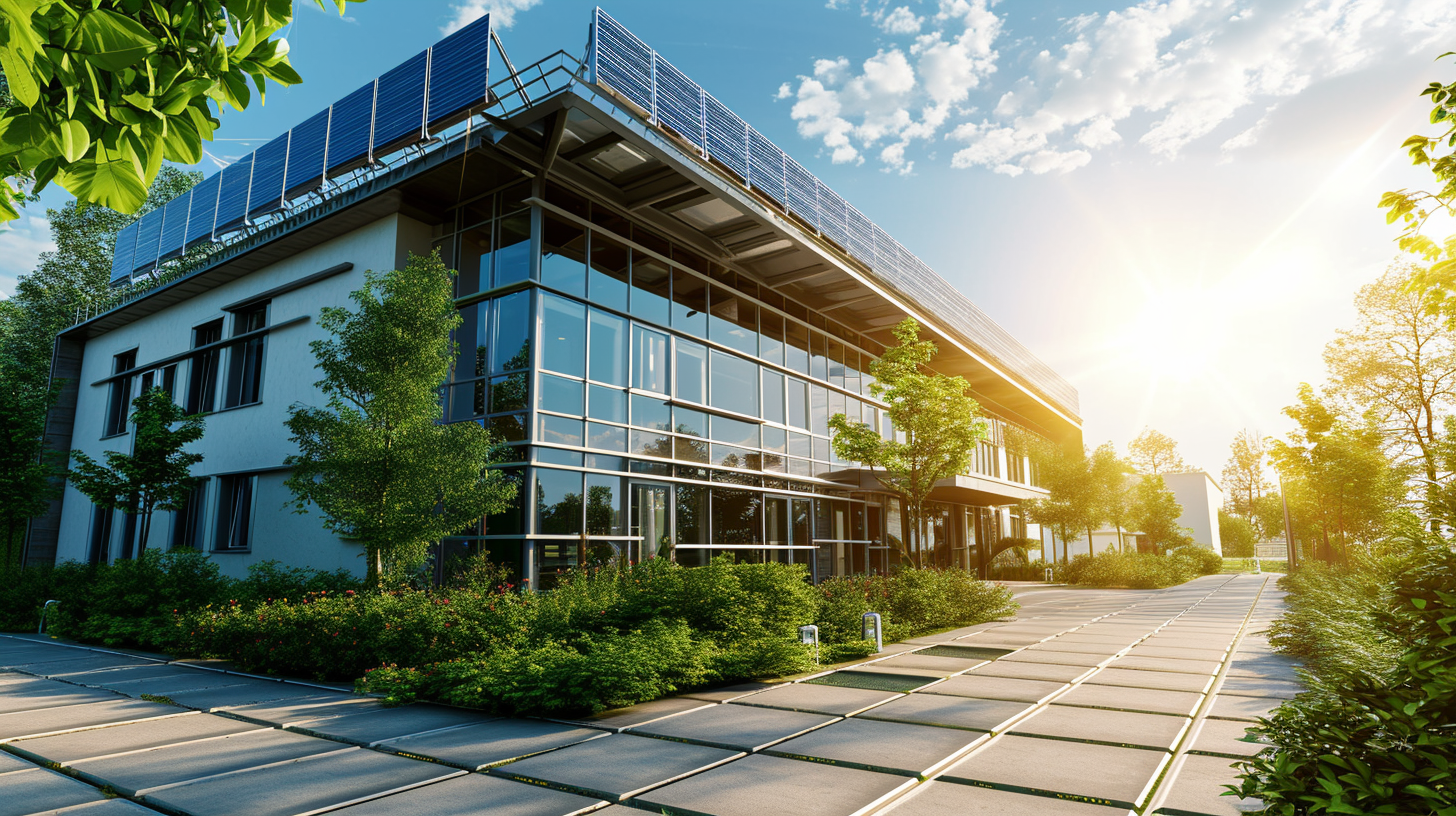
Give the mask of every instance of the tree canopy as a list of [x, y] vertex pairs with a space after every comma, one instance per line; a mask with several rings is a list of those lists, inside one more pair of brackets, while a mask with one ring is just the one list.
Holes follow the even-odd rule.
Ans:
[[[293, 0], [2, 0], [0, 4], [0, 67], [8, 83], [9, 103], [0, 114], [0, 221], [16, 218], [26, 185], [38, 192], [53, 180], [84, 204], [99, 204], [125, 214], [141, 208], [164, 160], [192, 165], [202, 160], [202, 142], [211, 140], [219, 122], [212, 105], [243, 110], [249, 105], [254, 87], [261, 103], [269, 80], [287, 86], [302, 80], [289, 64], [287, 40], [273, 36], [293, 19]], [[331, 0], [342, 15], [348, 0]]]
[[904, 441], [883, 438], [876, 429], [838, 413], [829, 420], [834, 450], [839, 457], [873, 467], [882, 485], [904, 497], [916, 540], [905, 556], [918, 567], [923, 553], [924, 501], [938, 481], [968, 472], [977, 442], [986, 436], [986, 424], [980, 417], [980, 406], [969, 394], [969, 384], [962, 378], [935, 373], [927, 368], [939, 349], [932, 341], [919, 339], [919, 323], [909, 317], [896, 326], [893, 334], [899, 342], [868, 366], [874, 381], [870, 386], [871, 394], [887, 404], [886, 412], [894, 429], [904, 434]]
[[1177, 442], [1170, 437], [1154, 429], [1146, 428], [1129, 445], [1129, 458], [1139, 473], [1150, 475], [1181, 471], [1186, 467], [1177, 449]]
[[1149, 474], [1141, 477], [1134, 488], [1133, 520], [1135, 528], [1145, 535], [1150, 543], [1164, 551], [1191, 543], [1187, 529], [1178, 524], [1183, 509], [1172, 492], [1168, 490], [1161, 475]]
[[405, 269], [366, 273], [366, 284], [349, 296], [356, 308], [324, 307], [319, 310], [319, 325], [333, 336], [310, 344], [323, 378], [317, 384], [327, 398], [327, 407], [292, 405], [287, 425], [300, 452], [285, 461], [293, 470], [287, 481], [298, 513], [317, 505], [328, 529], [364, 545], [368, 584], [377, 585], [388, 570], [411, 570], [425, 561], [431, 544], [467, 528], [482, 516], [507, 510], [518, 486], [488, 466], [503, 452], [488, 431], [473, 422], [444, 425], [438, 391], [458, 353], [449, 333], [462, 322], [452, 298], [453, 274], [434, 253], [423, 257], [411, 255]]

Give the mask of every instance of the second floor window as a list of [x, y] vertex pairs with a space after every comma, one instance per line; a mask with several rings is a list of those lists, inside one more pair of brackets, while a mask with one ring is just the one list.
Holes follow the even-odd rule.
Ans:
[[251, 522], [255, 476], [247, 475], [220, 476], [217, 500], [216, 534], [214, 541], [214, 551], [234, 551], [247, 550], [250, 545]]
[[188, 414], [207, 413], [216, 410], [216, 398], [221, 362], [221, 348], [212, 345], [222, 340], [223, 321], [218, 319], [194, 328], [192, 345], [194, 349], [213, 346], [192, 356], [190, 366], [186, 409]]
[[[107, 413], [103, 430], [103, 436], [119, 435], [126, 432], [130, 410], [130, 402], [134, 376], [129, 375], [111, 380]], [[136, 350], [115, 355], [113, 365], [113, 375], [136, 368]]]
[[[261, 385], [266, 335], [260, 334], [232, 345], [224, 407], [229, 408], [256, 403], [261, 400]], [[264, 303], [235, 312], [233, 336], [238, 336], [266, 328], [268, 304]]]

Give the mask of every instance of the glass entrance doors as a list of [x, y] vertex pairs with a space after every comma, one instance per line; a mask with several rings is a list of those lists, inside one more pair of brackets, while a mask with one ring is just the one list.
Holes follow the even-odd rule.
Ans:
[[652, 557], [666, 557], [671, 553], [672, 533], [670, 526], [671, 515], [669, 503], [669, 488], [666, 484], [643, 483], [633, 482], [630, 487], [629, 533], [635, 540], [630, 543], [636, 551], [633, 562]]

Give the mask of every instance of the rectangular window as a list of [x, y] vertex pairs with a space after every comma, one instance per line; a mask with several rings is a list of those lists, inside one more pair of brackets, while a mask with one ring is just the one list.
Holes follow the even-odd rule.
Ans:
[[782, 316], [764, 309], [760, 315], [761, 334], [760, 339], [760, 354], [765, 360], [780, 365], [784, 365], [784, 347], [785, 343], [784, 326], [784, 320]]
[[97, 506], [93, 510], [93, 515], [89, 553], [89, 564], [106, 564], [109, 560], [114, 516], [115, 511]]
[[811, 385], [809, 389], [811, 398], [811, 422], [810, 429], [814, 434], [828, 435], [828, 390], [821, 386]]
[[463, 381], [488, 374], [488, 356], [489, 300], [469, 305], [459, 310], [462, 322], [455, 330], [455, 339], [458, 349], [453, 375], [453, 381]]
[[541, 280], [542, 284], [579, 297], [584, 297], [586, 288], [586, 232], [582, 228], [548, 214], [544, 221], [543, 248], [541, 262]]
[[[216, 397], [221, 361], [222, 348], [214, 346], [192, 356], [189, 365], [189, 378], [186, 408], [188, 414], [209, 413], [216, 409]], [[222, 339], [223, 321], [218, 319], [194, 328], [192, 345], [194, 349], [218, 343]]]
[[709, 488], [697, 485], [677, 484], [675, 488], [676, 496], [676, 537], [678, 545], [701, 545], [710, 543], [708, 535], [708, 506]]
[[550, 469], [537, 469], [536, 476], [537, 525], [539, 534], [580, 534], [582, 530], [582, 473]]
[[493, 320], [492, 353], [492, 372], [497, 373], [525, 369], [530, 365], [530, 292], [521, 291], [494, 300], [491, 312]]
[[530, 273], [530, 262], [531, 232], [529, 212], [521, 212], [498, 219], [498, 238], [495, 255], [494, 287], [500, 287], [526, 280]]
[[[111, 381], [108, 402], [108, 408], [105, 425], [103, 429], [103, 436], [111, 436], [126, 433], [130, 409], [131, 395], [134, 377], [129, 375]], [[113, 363], [113, 374], [136, 368], [136, 350], [115, 355]]]
[[[261, 399], [261, 381], [263, 369], [266, 335], [258, 335], [231, 346], [227, 390], [224, 407], [229, 408], [258, 403]], [[234, 316], [234, 337], [265, 328], [268, 320], [268, 304], [264, 303], [237, 312]]]
[[586, 314], [584, 305], [552, 295], [542, 295], [542, 366], [546, 369], [581, 378], [585, 378]]
[[675, 340], [676, 382], [676, 395], [678, 399], [702, 404], [707, 402], [707, 350], [704, 346], [680, 339]]
[[707, 337], [707, 284], [701, 278], [679, 270], [674, 270], [672, 285], [672, 327], [682, 332], [701, 338]]
[[808, 384], [798, 379], [791, 378], [787, 380], [788, 424], [793, 427], [804, 429], [809, 429], [808, 418], [809, 414], [808, 401]]
[[592, 308], [589, 315], [588, 363], [588, 377], [592, 380], [612, 385], [623, 386], [627, 385], [627, 333], [628, 325], [627, 320]]
[[206, 481], [200, 481], [189, 493], [182, 509], [175, 511], [171, 545], [172, 549], [190, 549], [201, 550], [203, 546], [203, 514], [205, 510], [206, 492]]
[[757, 417], [759, 413], [759, 373], [757, 365], [734, 355], [713, 351], [711, 355], [710, 376], [711, 380], [710, 403], [712, 407]]
[[250, 548], [251, 524], [256, 477], [251, 475], [233, 475], [219, 477], [216, 534], [214, 541], [214, 551], [241, 551]]
[[669, 268], [660, 261], [641, 252], [634, 251], [632, 256], [630, 307], [630, 313], [635, 317], [661, 325], [668, 325], [670, 310], [670, 291], [671, 273]]
[[612, 422], [627, 423], [627, 400], [625, 391], [594, 385], [588, 387], [588, 414], [589, 418]]
[[583, 413], [584, 389], [582, 382], [542, 373], [540, 380], [539, 407], [551, 411], [580, 417]]
[[757, 308], [756, 304], [721, 287], [713, 286], [710, 293], [710, 339], [754, 357], [758, 354], [758, 341]]
[[[460, 237], [460, 258], [455, 285], [457, 298], [489, 289], [493, 246], [491, 232], [492, 224], [488, 222], [480, 226], [464, 231]], [[449, 265], [449, 259], [445, 257], [445, 262]]]
[[637, 326], [632, 327], [632, 347], [633, 387], [643, 390], [664, 394], [668, 393], [669, 376], [667, 352], [667, 335]]
[[589, 299], [592, 303], [623, 312], [627, 311], [628, 304], [630, 252], [627, 247], [593, 230], [591, 234], [591, 259], [589, 275]]
[[589, 535], [616, 536], [623, 535], [621, 504], [621, 478], [589, 473], [586, 477], [586, 530]]

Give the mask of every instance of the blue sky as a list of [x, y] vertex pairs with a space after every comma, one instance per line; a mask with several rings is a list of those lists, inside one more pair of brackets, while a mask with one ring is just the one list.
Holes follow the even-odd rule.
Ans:
[[[1321, 348], [1353, 318], [1352, 295], [1394, 258], [1393, 233], [1374, 206], [1381, 191], [1425, 183], [1402, 159], [1398, 144], [1427, 125], [1418, 92], [1431, 79], [1450, 80], [1454, 68], [1431, 61], [1456, 45], [1456, 5], [1444, 0], [1176, 0], [1143, 3], [952, 0], [741, 0], [732, 3], [616, 1], [605, 9], [785, 149], [940, 272], [1079, 388], [1088, 444], [1125, 443], [1148, 424], [1180, 440], [1189, 463], [1219, 473], [1238, 429], [1281, 434], [1297, 382], [1322, 380]], [[222, 161], [244, 154], [478, 14], [491, 10], [513, 62], [522, 67], [558, 49], [583, 53], [593, 3], [557, 0], [372, 0], [349, 8], [346, 20], [302, 2], [288, 37], [303, 86], [270, 89], [266, 105], [226, 114], [211, 153]], [[0, 292], [7, 292], [48, 242], [42, 208], [35, 208], [0, 241]], [[45, 203], [55, 207], [65, 194], [50, 190]]]

